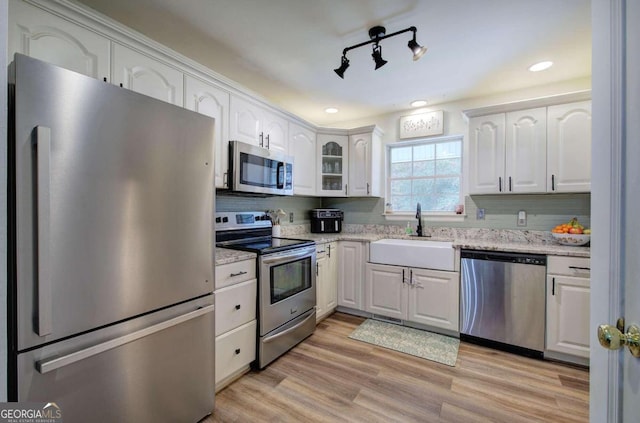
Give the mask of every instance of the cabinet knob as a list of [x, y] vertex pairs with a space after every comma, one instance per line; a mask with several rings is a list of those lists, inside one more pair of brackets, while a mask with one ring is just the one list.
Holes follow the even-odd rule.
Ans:
[[236, 310], [240, 310], [241, 309], [241, 305], [239, 304], [238, 303], [235, 307]]
[[236, 355], [240, 354], [241, 350], [242, 349], [238, 348], [236, 350], [235, 348], [235, 353]]

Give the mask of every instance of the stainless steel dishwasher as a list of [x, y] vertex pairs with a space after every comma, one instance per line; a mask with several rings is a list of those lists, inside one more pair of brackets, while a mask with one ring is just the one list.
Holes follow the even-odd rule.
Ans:
[[461, 250], [461, 286], [460, 327], [461, 339], [509, 350], [526, 355], [542, 357], [545, 339], [545, 302], [546, 256], [542, 255], [466, 250]]

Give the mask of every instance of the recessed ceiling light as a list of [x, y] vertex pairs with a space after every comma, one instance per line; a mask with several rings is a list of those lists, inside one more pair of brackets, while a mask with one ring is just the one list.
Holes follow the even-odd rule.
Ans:
[[421, 107], [426, 105], [427, 103], [427, 101], [423, 100], [417, 100], [412, 102], [409, 104], [413, 107]]
[[333, 114], [337, 113], [339, 110], [337, 108], [333, 107], [328, 107], [330, 108], [326, 108], [325, 111], [326, 113]]
[[553, 62], [549, 61], [543, 61], [532, 65], [527, 69], [532, 72], [536, 72], [548, 69], [549, 68], [553, 65]]

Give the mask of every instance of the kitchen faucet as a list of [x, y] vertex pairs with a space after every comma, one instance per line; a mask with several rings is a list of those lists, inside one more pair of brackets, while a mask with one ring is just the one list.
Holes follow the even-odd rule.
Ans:
[[416, 217], [418, 221], [418, 223], [416, 231], [417, 236], [419, 237], [423, 236], [422, 224], [421, 211], [421, 207], [420, 203], [417, 203], [417, 208]]

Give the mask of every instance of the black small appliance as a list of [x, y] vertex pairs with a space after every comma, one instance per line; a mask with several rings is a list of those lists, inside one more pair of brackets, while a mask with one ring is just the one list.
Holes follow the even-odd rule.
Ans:
[[342, 229], [342, 222], [344, 218], [344, 214], [342, 210], [336, 209], [313, 209], [310, 211], [311, 229], [311, 233], [340, 233]]

